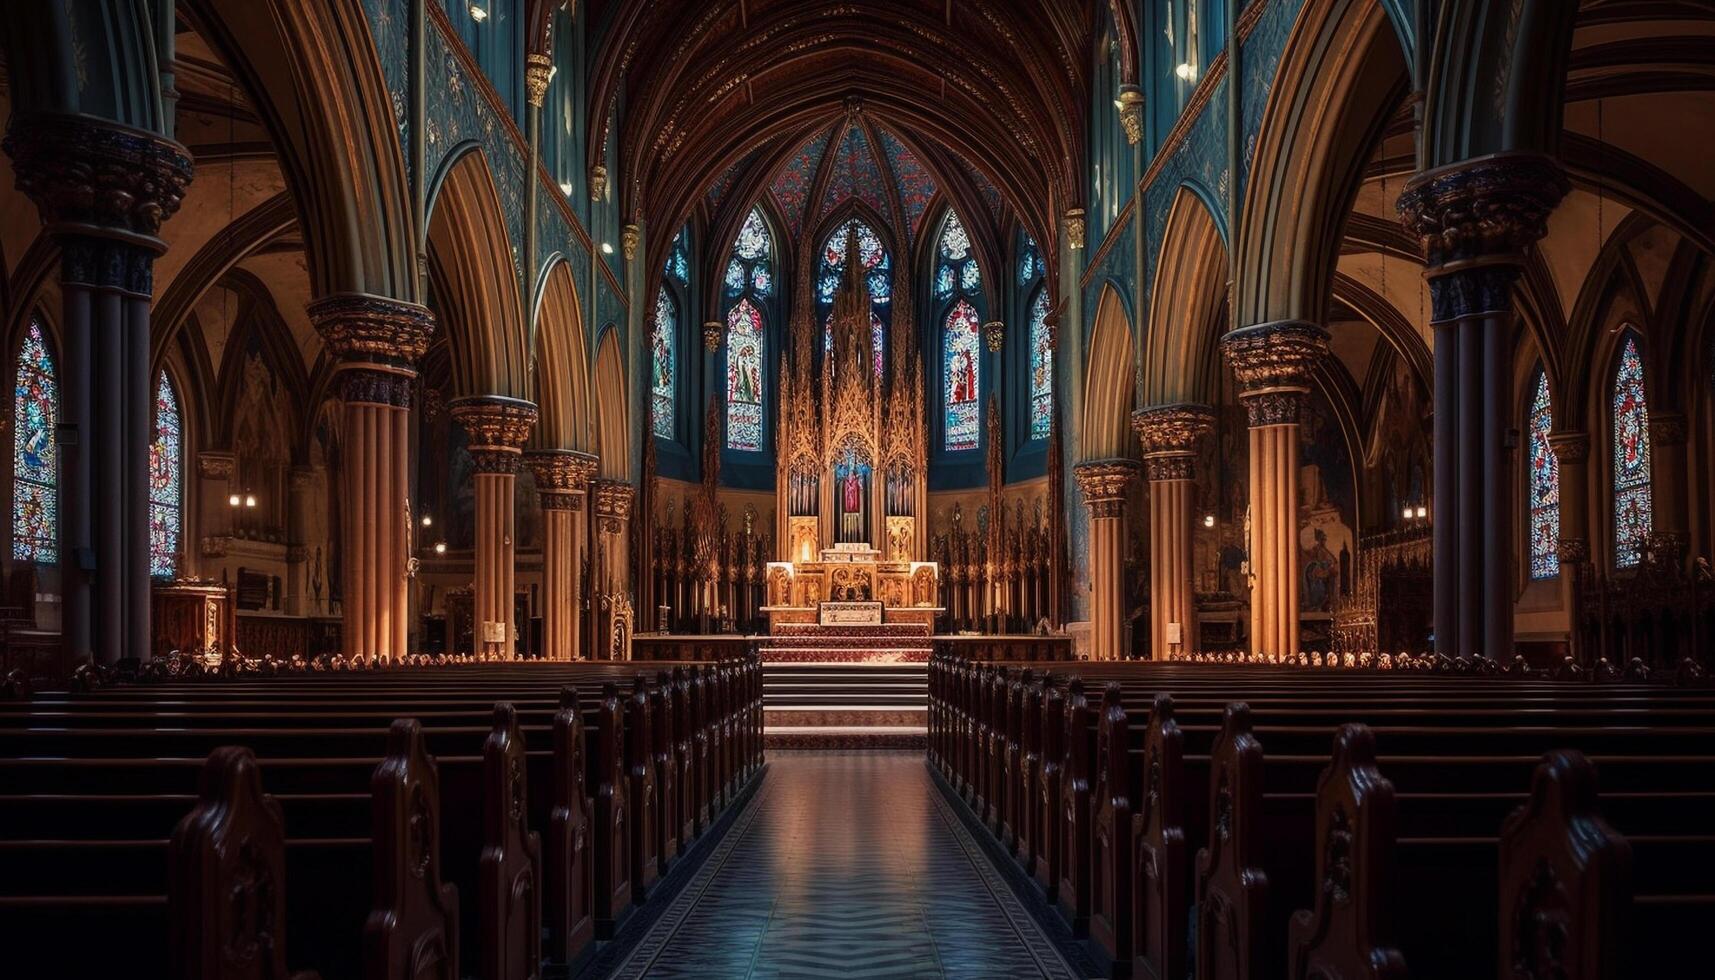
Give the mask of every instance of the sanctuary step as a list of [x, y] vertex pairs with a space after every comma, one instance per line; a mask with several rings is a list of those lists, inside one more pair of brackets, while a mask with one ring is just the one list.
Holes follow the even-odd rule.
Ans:
[[772, 634], [762, 639], [760, 653], [764, 662], [927, 663], [932, 651], [931, 636], [926, 626], [915, 623], [900, 623], [860, 626], [824, 626], [812, 623], [783, 623], [776, 626]]
[[927, 712], [927, 666], [919, 662], [811, 662], [763, 661], [764, 741], [769, 748], [913, 748], [925, 745]]

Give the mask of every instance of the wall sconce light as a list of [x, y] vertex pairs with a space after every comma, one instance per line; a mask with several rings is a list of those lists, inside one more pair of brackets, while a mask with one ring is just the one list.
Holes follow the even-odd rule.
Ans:
[[438, 555], [444, 555], [447, 549], [446, 543], [444, 541], [435, 543], [433, 550]]
[[1414, 513], [1414, 509], [1408, 505], [1403, 508], [1402, 517], [1405, 520], [1411, 520]]
[[1174, 71], [1176, 76], [1180, 79], [1187, 82], [1195, 80], [1197, 73], [1197, 66], [1188, 60], [1177, 65]]
[[613, 254], [614, 250], [612, 244], [605, 241], [601, 243], [600, 247], [603, 254], [609, 255]]
[[1214, 514], [1206, 514], [1203, 519], [1203, 525], [1207, 528], [1213, 528], [1217, 522]]
[[244, 500], [244, 506], [247, 508], [255, 508], [257, 505], [257, 498], [252, 494], [246, 494]]
[[426, 514], [422, 517], [421, 522], [422, 526], [426, 528], [432, 526], [433, 522], [432, 516]]
[[229, 496], [228, 500], [229, 506], [236, 508], [242, 504], [242, 497], [238, 494], [234, 493]]
[[1427, 508], [1423, 505], [1417, 505], [1415, 512], [1415, 517], [1420, 520], [1427, 518]]
[[475, 2], [468, 5], [468, 10], [472, 20], [479, 24], [484, 22], [487, 18], [488, 14], [485, 8]]
[[568, 197], [572, 196], [574, 188], [571, 182], [560, 182], [559, 187], [563, 194]]

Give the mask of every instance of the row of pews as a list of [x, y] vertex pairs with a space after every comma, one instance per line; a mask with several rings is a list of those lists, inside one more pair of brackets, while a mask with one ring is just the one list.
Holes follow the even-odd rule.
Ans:
[[514, 980], [577, 971], [651, 894], [661, 876], [747, 794], [763, 769], [761, 666], [753, 659], [701, 664], [654, 664], [521, 662], [187, 679], [0, 701], [0, 974], [21, 977], [283, 978], [305, 969], [330, 977]]
[[1114, 975], [1155, 978], [1660, 977], [1689, 975], [1706, 958], [1715, 912], [1715, 690], [1634, 683], [1576, 683], [1529, 676], [1480, 676], [1167, 663], [986, 664], [941, 657], [930, 664], [930, 761], [1021, 870]]

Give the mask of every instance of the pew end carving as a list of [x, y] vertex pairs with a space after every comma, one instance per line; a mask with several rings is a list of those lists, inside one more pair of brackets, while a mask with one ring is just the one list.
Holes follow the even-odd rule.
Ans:
[[528, 829], [528, 817], [525, 744], [514, 707], [507, 702], [495, 705], [493, 727], [483, 746], [484, 843], [479, 866], [479, 889], [484, 935], [501, 939], [481, 951], [482, 980], [532, 980], [541, 974], [541, 855], [538, 835]]
[[558, 964], [573, 964], [587, 950], [594, 938], [593, 904], [594, 890], [594, 867], [591, 858], [591, 802], [587, 794], [584, 722], [581, 703], [576, 690], [562, 687], [559, 710], [551, 721], [554, 750], [553, 796], [546, 847], [548, 874], [546, 901], [550, 959]]
[[459, 950], [458, 887], [442, 881], [440, 850], [441, 838], [439, 770], [433, 757], [426, 751], [418, 721], [398, 718], [389, 729], [387, 753], [371, 778], [374, 855], [374, 902], [364, 933], [365, 969], [374, 978], [403, 977], [448, 980], [458, 979]]
[[1186, 972], [1184, 938], [1187, 934], [1189, 911], [1188, 857], [1184, 818], [1184, 735], [1175, 721], [1173, 696], [1159, 692], [1154, 699], [1145, 737], [1139, 790], [1132, 822], [1135, 895], [1133, 902], [1133, 976], [1153, 980], [1184, 977]]
[[1204, 980], [1242, 980], [1262, 976], [1265, 965], [1273, 961], [1264, 922], [1269, 890], [1268, 876], [1259, 863], [1258, 842], [1262, 839], [1261, 818], [1263, 748], [1253, 734], [1249, 705], [1238, 702], [1226, 705], [1219, 735], [1211, 752], [1208, 844], [1197, 855], [1197, 975]]

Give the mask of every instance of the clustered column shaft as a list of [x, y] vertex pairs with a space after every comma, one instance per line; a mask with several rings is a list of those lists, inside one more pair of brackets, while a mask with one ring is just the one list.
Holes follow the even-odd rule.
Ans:
[[[1198, 627], [1193, 576], [1193, 503], [1196, 493], [1194, 463], [1198, 440], [1213, 428], [1214, 412], [1205, 405], [1176, 404], [1141, 410], [1133, 414], [1133, 424], [1142, 442], [1150, 506], [1151, 658], [1166, 659], [1171, 653], [1192, 651], [1198, 648]], [[1174, 624], [1178, 627], [1178, 638], [1172, 638]]]
[[1091, 655], [1093, 659], [1121, 659], [1126, 652], [1123, 631], [1124, 601], [1124, 555], [1126, 494], [1137, 473], [1138, 463], [1125, 458], [1082, 463], [1074, 468], [1074, 477], [1090, 511], [1089, 557], [1090, 591]]
[[1316, 364], [1328, 354], [1328, 333], [1319, 326], [1300, 321], [1280, 321], [1234, 330], [1223, 337], [1220, 345], [1240, 387], [1239, 398], [1246, 408], [1249, 427], [1249, 485], [1251, 512], [1249, 559], [1252, 572], [1250, 621], [1251, 653], [1260, 656], [1295, 657], [1299, 650], [1299, 598], [1298, 485], [1300, 428]]
[[434, 326], [431, 313], [420, 305], [366, 295], [342, 294], [315, 301], [306, 310], [335, 360], [343, 406], [343, 469], [340, 475], [343, 649], [346, 658], [400, 657], [407, 652], [410, 623], [408, 589], [411, 509], [409, 500], [410, 412], [416, 362], [426, 350]]
[[581, 572], [585, 547], [585, 506], [591, 477], [596, 472], [597, 458], [589, 453], [570, 450], [531, 451], [527, 456], [539, 494], [544, 519], [542, 604], [544, 633], [543, 654], [550, 660], [584, 659], [585, 653], [580, 647], [581, 621], [579, 614], [582, 592]]
[[475, 572], [473, 591], [474, 646], [479, 653], [510, 659], [516, 653], [515, 592], [515, 480], [523, 461], [523, 448], [537, 419], [536, 407], [527, 401], [497, 396], [482, 396], [455, 400], [448, 405], [450, 416], [466, 429], [474, 471], [475, 505]]

